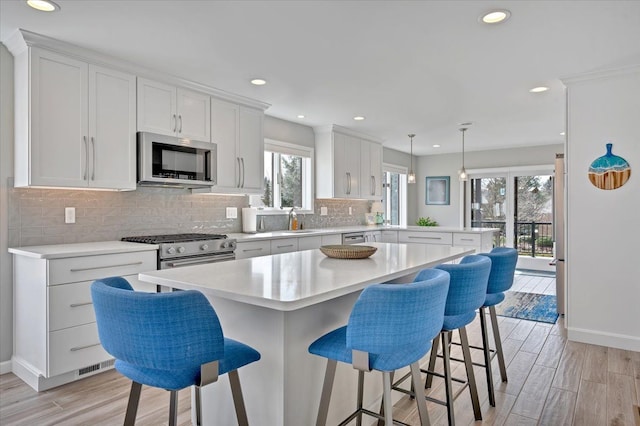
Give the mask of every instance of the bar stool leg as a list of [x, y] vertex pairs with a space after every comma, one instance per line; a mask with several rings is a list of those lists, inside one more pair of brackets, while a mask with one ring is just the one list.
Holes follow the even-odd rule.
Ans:
[[358, 370], [358, 378], [357, 401], [357, 406], [358, 414], [356, 420], [356, 426], [361, 426], [362, 422], [362, 418], [363, 398], [364, 375], [364, 371]]
[[441, 332], [443, 349], [444, 378], [445, 382], [446, 400], [447, 406], [448, 422], [449, 426], [454, 426], [455, 424], [453, 404], [453, 394], [451, 378], [450, 360], [449, 345], [449, 336], [448, 332]]
[[391, 395], [391, 381], [390, 372], [382, 372], [383, 382], [383, 393], [384, 411], [385, 425], [393, 425], [392, 408], [393, 407]]
[[124, 426], [134, 426], [135, 422], [140, 396], [142, 384], [132, 381], [130, 393], [124, 422]]
[[326, 424], [330, 399], [336, 370], [337, 362], [336, 360], [328, 359], [327, 364], [321, 397], [316, 426], [325, 426]]
[[[439, 348], [439, 335], [433, 339], [429, 362], [428, 371], [435, 371], [435, 366], [437, 355]], [[433, 380], [433, 374], [427, 373], [425, 384], [425, 389], [431, 388]]]
[[195, 400], [196, 422], [196, 426], [201, 426], [202, 424], [202, 414], [201, 395], [201, 391], [200, 386], [194, 386]]
[[170, 391], [170, 403], [169, 422], [169, 426], [176, 426], [177, 424], [177, 412], [178, 392], [176, 391]]
[[486, 312], [484, 307], [481, 307], [480, 310], [481, 332], [482, 332], [483, 348], [485, 363], [485, 371], [487, 380], [488, 392], [488, 396], [490, 405], [495, 407], [495, 397], [493, 379], [492, 375], [491, 360], [491, 356], [489, 344], [488, 331], [486, 321]]
[[233, 370], [228, 373], [229, 377], [234, 405], [239, 426], [248, 426], [248, 420], [244, 403], [239, 377], [238, 370]]
[[[428, 414], [425, 398], [421, 395], [416, 395], [415, 401], [416, 400], [421, 426], [430, 426], [430, 420]], [[412, 377], [412, 389], [420, 389], [421, 380], [420, 375], [420, 369], [419, 362], [412, 363], [410, 366]]]
[[482, 420], [482, 415], [480, 407], [474, 371], [469, 346], [468, 338], [465, 326], [459, 329], [459, 331], [463, 356], [467, 377], [468, 384], [471, 397], [475, 420]]
[[503, 350], [501, 340], [495, 307], [496, 306], [490, 306], [489, 309], [493, 332], [498, 360], [500, 370], [501, 378], [503, 382], [507, 382], [507, 376]]

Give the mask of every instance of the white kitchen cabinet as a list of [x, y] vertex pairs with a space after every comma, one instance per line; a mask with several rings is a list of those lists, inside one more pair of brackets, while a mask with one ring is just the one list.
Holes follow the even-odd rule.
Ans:
[[210, 95], [142, 78], [138, 78], [137, 92], [138, 96], [138, 131], [144, 131], [207, 142], [211, 141]]
[[365, 242], [382, 242], [382, 236], [381, 231], [365, 231], [364, 234]]
[[259, 241], [237, 241], [235, 253], [236, 259], [242, 259], [255, 257], [269, 255], [271, 254], [271, 244], [269, 240], [263, 240]]
[[361, 185], [360, 192], [361, 198], [367, 199], [378, 200], [382, 200], [382, 146], [381, 144], [361, 139], [360, 144], [361, 161], [360, 168], [360, 181]]
[[313, 249], [317, 249], [324, 244], [322, 244], [322, 236], [309, 236], [305, 237], [298, 237], [298, 251]]
[[150, 250], [57, 258], [38, 258], [14, 253], [14, 345], [13, 372], [35, 389], [40, 391], [90, 375], [112, 365], [112, 358], [100, 345], [90, 291], [91, 284], [96, 279], [113, 276], [122, 276], [135, 283], [138, 273], [156, 269], [157, 252], [154, 248]]
[[493, 246], [493, 231], [467, 232], [444, 231], [435, 230], [431, 231], [425, 230], [397, 230], [398, 242], [403, 243], [415, 243], [441, 245], [448, 245], [469, 247], [473, 247], [477, 253], [490, 251]]
[[241, 193], [254, 193], [261, 194], [263, 190], [264, 170], [264, 147], [263, 128], [264, 112], [258, 109], [250, 108], [226, 101], [212, 98], [211, 103], [212, 141], [217, 144], [218, 166], [217, 175], [218, 183], [212, 190], [216, 192]]
[[402, 230], [398, 232], [398, 243], [418, 243], [427, 244], [448, 245], [452, 245], [453, 240], [451, 232], [434, 232], [418, 231]]
[[392, 230], [382, 230], [381, 233], [381, 242], [390, 243], [398, 243], [398, 231]]
[[321, 198], [336, 198], [381, 199], [382, 145], [368, 137], [356, 133], [348, 129], [333, 125], [328, 128], [316, 128], [316, 197]]
[[135, 76], [89, 63], [36, 47], [31, 47], [15, 57], [16, 120], [15, 133], [15, 186], [90, 188], [132, 190], [136, 188], [136, 158], [135, 135], [136, 112], [135, 103]]
[[291, 238], [285, 238], [275, 239], [271, 240], [271, 254], [276, 254], [292, 252], [298, 251], [298, 237], [293, 237]]
[[342, 245], [342, 234], [330, 234], [328, 235], [322, 235], [321, 237], [321, 241], [322, 245]]

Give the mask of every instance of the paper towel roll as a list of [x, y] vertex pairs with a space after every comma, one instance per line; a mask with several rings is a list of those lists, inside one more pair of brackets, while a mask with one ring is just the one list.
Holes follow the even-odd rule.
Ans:
[[256, 233], [257, 215], [257, 208], [246, 207], [248, 208], [242, 208], [242, 225], [244, 233]]

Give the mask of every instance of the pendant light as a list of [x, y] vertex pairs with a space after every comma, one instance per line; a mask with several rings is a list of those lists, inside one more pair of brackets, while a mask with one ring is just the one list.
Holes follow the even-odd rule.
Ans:
[[468, 180], [468, 176], [464, 165], [464, 139], [465, 133], [468, 128], [467, 127], [463, 127], [459, 129], [462, 133], [462, 168], [458, 171], [459, 176], [459, 180], [464, 182]]
[[413, 137], [415, 137], [415, 134], [407, 134], [410, 138], [410, 147], [411, 151], [410, 158], [410, 168], [409, 173], [407, 179], [407, 183], [412, 184], [416, 183], [416, 176], [413, 170], [413, 156], [412, 151], [413, 141]]

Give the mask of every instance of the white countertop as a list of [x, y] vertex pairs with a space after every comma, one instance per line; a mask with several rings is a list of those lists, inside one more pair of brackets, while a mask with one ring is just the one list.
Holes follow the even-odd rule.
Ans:
[[35, 258], [46, 259], [51, 259], [109, 254], [156, 250], [160, 247], [158, 245], [137, 243], [118, 241], [104, 241], [102, 242], [76, 243], [70, 244], [59, 244], [35, 246], [29, 246], [13, 248], [9, 248], [8, 251], [13, 254]]
[[198, 290], [211, 297], [217, 297], [282, 311], [290, 311], [309, 306], [360, 290], [370, 284], [384, 282], [412, 274], [422, 269], [455, 259], [474, 252], [473, 248], [414, 244], [369, 243], [379, 249], [370, 258], [353, 260], [333, 259], [327, 257], [317, 249], [282, 254], [141, 273], [139, 280], [175, 288]]
[[232, 233], [228, 234], [228, 238], [233, 238], [239, 241], [252, 240], [267, 240], [279, 238], [290, 238], [312, 236], [316, 236], [357, 232], [368, 232], [389, 230], [392, 231], [401, 231], [442, 232], [471, 233], [475, 234], [500, 231], [498, 228], [471, 228], [449, 227], [437, 226], [433, 227], [415, 226], [409, 226], [405, 227], [384, 225], [384, 226], [375, 225], [367, 226], [364, 225], [360, 226], [349, 226], [321, 228], [312, 228], [295, 231], [281, 230], [269, 232], [260, 232], [252, 234], [240, 233]]

